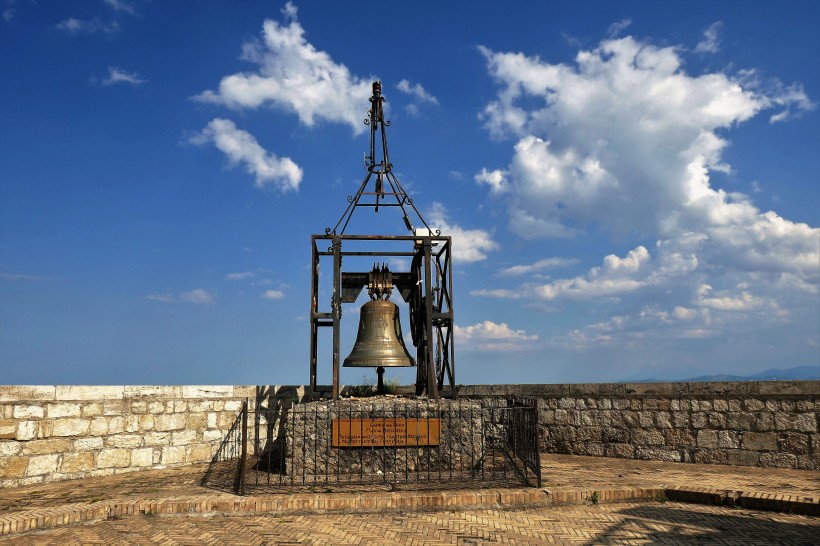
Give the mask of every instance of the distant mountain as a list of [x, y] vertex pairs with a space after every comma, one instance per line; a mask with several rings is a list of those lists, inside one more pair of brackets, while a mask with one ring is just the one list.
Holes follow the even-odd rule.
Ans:
[[820, 366], [800, 366], [798, 367], [783, 369], [769, 369], [759, 373], [747, 376], [735, 375], [710, 375], [700, 376], [682, 379], [645, 379], [621, 381], [638, 383], [645, 382], [711, 382], [734, 381], [758, 381], [781, 380], [820, 380]]

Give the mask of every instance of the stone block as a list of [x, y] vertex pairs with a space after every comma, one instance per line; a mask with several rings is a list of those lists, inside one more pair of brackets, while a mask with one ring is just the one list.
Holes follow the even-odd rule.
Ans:
[[55, 404], [48, 404], [46, 408], [48, 417], [52, 419], [68, 417], [81, 417], [81, 405], [78, 403], [57, 403]]
[[813, 413], [801, 413], [797, 414], [794, 420], [794, 429], [801, 432], [817, 432], [817, 414]]
[[666, 445], [677, 447], [692, 447], [696, 446], [696, 440], [691, 431], [683, 429], [677, 429], [673, 428], [671, 429], [667, 429], [663, 431]]
[[17, 424], [17, 428], [16, 432], [15, 439], [23, 441], [30, 440], [36, 438], [38, 429], [37, 422], [33, 421], [19, 421]]
[[717, 431], [711, 430], [701, 430], [697, 432], [697, 448], [718, 449], [718, 440]]
[[602, 439], [602, 431], [601, 427], [593, 426], [583, 427], [578, 428], [576, 434], [576, 438], [578, 441], [593, 442], [600, 442]]
[[55, 473], [57, 470], [59, 458], [59, 454], [54, 453], [54, 454], [41, 455], [33, 456], [28, 459], [28, 465], [26, 471], [26, 476], [42, 475]]
[[223, 411], [240, 412], [242, 405], [242, 401], [238, 400], [226, 400], [224, 403]]
[[161, 461], [163, 465], [177, 464], [185, 462], [186, 449], [185, 446], [167, 446], [162, 449], [162, 456]]
[[602, 398], [597, 401], [597, 407], [600, 409], [608, 410], [612, 408], [612, 400], [608, 398]]
[[747, 431], [752, 430], [756, 420], [755, 416], [753, 414], [740, 412], [731, 412], [726, 415], [726, 428], [738, 431]]
[[156, 401], [152, 401], [148, 403], [148, 412], [152, 414], [159, 414], [164, 412], [164, 408], [165, 406], [163, 402]]
[[13, 408], [13, 418], [18, 419], [40, 419], [44, 417], [44, 409], [42, 405], [29, 405], [15, 405]]
[[9, 418], [5, 419], [0, 419], [0, 439], [17, 439], [17, 426], [18, 424], [16, 420]]
[[197, 437], [197, 430], [185, 430], [178, 432], [172, 432], [171, 439], [171, 445], [185, 445], [190, 444], [195, 442]]
[[605, 444], [604, 449], [605, 456], [609, 457], [626, 458], [633, 458], [636, 449], [630, 444], [626, 443], [615, 443], [613, 444]]
[[732, 412], [739, 412], [743, 410], [742, 404], [740, 400], [734, 399], [730, 399], [729, 401], [728, 399], [729, 411]]
[[636, 428], [640, 426], [640, 424], [638, 416], [638, 412], [632, 411], [623, 411], [621, 414], [624, 426], [631, 428]]
[[183, 386], [182, 397], [187, 399], [190, 398], [225, 398], [233, 396], [233, 386]]
[[81, 409], [81, 413], [83, 417], [94, 417], [102, 415], [103, 409], [103, 404], [99, 402], [88, 402], [83, 405]]
[[92, 419], [89, 429], [89, 434], [93, 436], [104, 436], [108, 434], [108, 423], [109, 419], [105, 417], [99, 417]]
[[15, 402], [27, 400], [55, 400], [55, 386], [10, 386], [0, 386], [0, 402]]
[[672, 426], [670, 419], [670, 414], [666, 412], [660, 411], [654, 415], [656, 426], [660, 428], [671, 428]]
[[145, 385], [141, 386], [125, 386], [124, 391], [125, 398], [148, 397], [177, 398], [182, 396], [183, 387], [179, 386], [150, 386]]
[[629, 406], [629, 400], [625, 399], [616, 399], [612, 401], [613, 408], [616, 409], [620, 410], [627, 409]]
[[766, 467], [785, 468], [797, 468], [798, 464], [798, 458], [795, 454], [781, 453], [764, 453], [760, 455], [759, 462], [760, 466]]
[[790, 433], [781, 433], [778, 439], [779, 451], [788, 453], [801, 454], [808, 454], [810, 451], [809, 435], [805, 434], [789, 432]]
[[148, 409], [148, 402], [145, 400], [131, 400], [130, 405], [130, 412], [133, 414], [143, 414], [147, 413]]
[[718, 444], [720, 448], [727, 448], [736, 449], [740, 447], [740, 433], [733, 431], [720, 430], [718, 433]]
[[604, 443], [627, 443], [629, 440], [629, 433], [628, 429], [624, 428], [617, 428], [607, 427], [602, 429], [602, 439]]
[[52, 436], [62, 437], [83, 436], [88, 434], [90, 425], [90, 421], [85, 419], [71, 418], [53, 420]]
[[20, 453], [24, 444], [21, 442], [16, 441], [12, 441], [0, 440], [0, 458], [5, 457], [16, 455]]
[[69, 401], [94, 400], [123, 399], [124, 386], [55, 386], [55, 399]]
[[207, 421], [207, 414], [203, 413], [192, 413], [187, 416], [187, 428], [194, 430], [201, 430], [206, 429]]
[[702, 429], [706, 428], [707, 424], [707, 418], [706, 413], [702, 412], [693, 412], [691, 415], [691, 426], [696, 429]]
[[820, 453], [815, 453], [807, 455], [799, 455], [797, 468], [805, 470], [820, 470]]
[[70, 451], [72, 445], [72, 441], [68, 439], [62, 439], [53, 438], [49, 439], [42, 439], [29, 441], [24, 443], [22, 449], [22, 454], [27, 455], [35, 455], [59, 453]]
[[759, 452], [746, 450], [726, 450], [726, 463], [731, 465], [746, 466], [758, 466], [761, 456]]
[[126, 420], [124, 416], [114, 416], [109, 418], [108, 425], [108, 434], [117, 434], [121, 433], [125, 431]]
[[62, 462], [60, 466], [60, 472], [68, 474], [91, 472], [94, 468], [94, 453], [89, 451], [82, 451], [80, 452], [66, 453], [63, 455]]
[[713, 407], [714, 411], [721, 412], [725, 412], [729, 410], [729, 406], [728, 401], [719, 399], [713, 400]]
[[105, 439], [105, 445], [109, 447], [117, 447], [124, 448], [128, 447], [132, 448], [141, 446], [143, 441], [143, 436], [136, 434], [119, 434], [110, 436]]
[[727, 464], [727, 454], [725, 451], [721, 451], [708, 449], [698, 449], [695, 450], [692, 458], [695, 463], [706, 464]]
[[773, 430], [774, 426], [774, 415], [769, 412], [761, 412], [756, 414], [756, 419], [753, 428], [753, 430], [760, 432], [764, 432]]
[[104, 443], [102, 437], [91, 437], [89, 438], [82, 438], [74, 440], [73, 449], [75, 451], [92, 450], [101, 449]]
[[677, 450], [639, 447], [635, 451], [635, 458], [646, 460], [655, 460], [673, 462], [680, 462], [682, 458], [681, 452]]
[[650, 428], [654, 427], [653, 412], [646, 411], [642, 411], [638, 413], [640, 427], [645, 428]]
[[124, 400], [106, 400], [102, 402], [103, 410], [103, 415], [108, 416], [122, 416], [128, 413], [127, 409], [127, 405]]
[[746, 410], [749, 411], [755, 412], [764, 410], [766, 406], [764, 402], [758, 399], [751, 398], [743, 399], [743, 405]]
[[664, 437], [660, 431], [654, 430], [633, 429], [631, 432], [631, 442], [636, 446], [659, 446], [664, 445]]
[[816, 411], [815, 403], [811, 400], [796, 400], [796, 411], [801, 412], [812, 412]]
[[630, 399], [629, 404], [630, 409], [634, 411], [638, 411], [642, 409], [642, 403], [641, 399], [634, 398]]
[[170, 444], [171, 432], [158, 432], [154, 431], [143, 434], [144, 446], [165, 446]]
[[176, 413], [182, 413], [187, 411], [187, 401], [183, 400], [174, 400], [173, 403], [173, 412]]
[[785, 412], [796, 412], [796, 405], [794, 400], [780, 400], [780, 406], [781, 410]]
[[154, 457], [154, 449], [149, 447], [145, 448], [133, 449], [131, 452], [131, 459], [130, 457], [131, 466], [136, 467], [149, 467], [153, 465]]
[[49, 419], [44, 419], [36, 422], [35, 421], [37, 430], [36, 435], [37, 438], [47, 438], [53, 436], [53, 421]]
[[111, 449], [104, 449], [100, 451], [97, 457], [97, 467], [101, 469], [110, 468], [124, 468], [130, 466], [130, 461], [131, 449], [113, 448]]
[[187, 446], [186, 451], [186, 460], [190, 463], [205, 462], [210, 461], [212, 454], [212, 449], [210, 444], [203, 444], [192, 444]]
[[643, 410], [655, 410], [659, 409], [658, 406], [658, 399], [654, 398], [644, 398], [642, 405]]
[[207, 427], [210, 429], [217, 428], [217, 413], [213, 412], [209, 412], [207, 416]]
[[219, 430], [204, 430], [203, 433], [203, 440], [207, 442], [221, 442], [224, 436], [223, 432]]
[[186, 427], [186, 414], [160, 414], [155, 417], [154, 424], [154, 429], [157, 431], [165, 431], [180, 430]]
[[0, 478], [5, 479], [10, 479], [21, 478], [25, 475], [28, 463], [28, 457], [7, 456], [5, 457], [0, 457]]
[[125, 431], [131, 433], [138, 432], [140, 429], [139, 421], [140, 423], [140, 415], [127, 415], [126, 418]]
[[139, 431], [144, 432], [150, 431], [154, 429], [154, 425], [155, 419], [154, 415], [149, 414], [139, 415]]
[[715, 411], [707, 412], [707, 419], [708, 427], [712, 429], [722, 429], [726, 428], [727, 419], [724, 414]]
[[674, 428], [689, 429], [690, 425], [689, 415], [687, 411], [672, 411], [672, 421]]
[[777, 451], [777, 434], [773, 432], [768, 433], [750, 432], [746, 432], [743, 434], [742, 445], [743, 449], [753, 451]]

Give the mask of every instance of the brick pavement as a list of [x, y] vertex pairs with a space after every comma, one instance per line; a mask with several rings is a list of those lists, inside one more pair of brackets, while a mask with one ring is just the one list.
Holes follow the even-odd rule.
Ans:
[[722, 544], [726, 545], [815, 544], [820, 533], [820, 519], [805, 516], [675, 503], [644, 502], [554, 507], [529, 507], [514, 509], [473, 509], [437, 512], [341, 514], [287, 514], [259, 516], [134, 516], [96, 523], [28, 533], [8, 540], [9, 544], [124, 544], [143, 543], [175, 545], [200, 544], [319, 544], [323, 545], [364, 544], [394, 545], [435, 544], [477, 545], [482, 544], [596, 544], [605, 542], [617, 544]]
[[253, 496], [244, 498], [202, 487], [199, 482], [205, 470], [203, 465], [159, 471], [150, 471], [77, 481], [46, 484], [4, 490], [0, 496], [0, 536], [19, 534], [34, 528], [49, 528], [140, 513], [156, 514], [225, 513], [263, 514], [269, 512], [355, 510], [367, 512], [376, 509], [427, 509], [459, 506], [476, 508], [520, 505], [537, 506], [584, 502], [594, 494], [603, 502], [662, 498], [712, 504], [730, 503], [749, 508], [770, 509], [820, 515], [820, 472], [780, 469], [771, 469], [543, 454], [543, 489], [487, 489], [467, 491], [448, 490], [421, 492], [404, 491], [363, 493], [355, 488], [336, 487], [316, 493], [269, 490], [254, 491]]

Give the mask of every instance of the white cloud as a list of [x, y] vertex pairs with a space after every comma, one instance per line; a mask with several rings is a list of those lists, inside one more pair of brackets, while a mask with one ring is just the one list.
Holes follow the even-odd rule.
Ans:
[[283, 291], [270, 289], [263, 293], [262, 297], [266, 299], [272, 299], [276, 300], [284, 298], [285, 295]]
[[703, 33], [703, 40], [696, 45], [695, 52], [698, 53], [715, 53], [719, 51], [720, 47], [719, 33], [722, 26], [722, 21], [717, 21], [709, 26]]
[[370, 95], [372, 78], [361, 78], [351, 74], [345, 65], [334, 62], [328, 53], [318, 50], [304, 38], [304, 30], [296, 19], [297, 8], [289, 2], [281, 11], [289, 22], [286, 26], [270, 19], [264, 22], [261, 40], [246, 43], [243, 47], [242, 59], [256, 65], [256, 71], [240, 72], [223, 77], [217, 91], [207, 90], [193, 98], [200, 101], [218, 104], [237, 109], [255, 109], [267, 105], [295, 113], [303, 124], [312, 127], [318, 121], [348, 124], [357, 135], [364, 131], [362, 110]]
[[226, 280], [235, 281], [240, 281], [255, 277], [255, 273], [251, 272], [238, 272], [236, 273], [230, 273], [226, 275]]
[[8, 8], [4, 10], [2, 15], [4, 20], [7, 22], [12, 20], [16, 14], [16, 10], [13, 8]]
[[215, 296], [204, 289], [197, 289], [179, 294], [179, 300], [188, 303], [209, 305], [215, 303]]
[[34, 281], [45, 280], [46, 277], [24, 274], [6, 273], [1, 273], [0, 278], [5, 280], [16, 281]]
[[533, 264], [525, 265], [518, 265], [505, 268], [500, 271], [498, 275], [507, 276], [518, 276], [532, 274], [548, 269], [563, 267], [576, 264], [579, 260], [557, 257], [540, 259]]
[[430, 228], [441, 230], [441, 235], [451, 236], [453, 240], [453, 259], [462, 263], [480, 262], [488, 257], [486, 253], [498, 249], [498, 244], [493, 241], [490, 233], [480, 229], [465, 229], [457, 225], [448, 223], [446, 208], [440, 203], [434, 202], [431, 210], [428, 214]]
[[480, 172], [473, 176], [476, 183], [488, 185], [492, 194], [500, 194], [506, 192], [508, 188], [507, 176], [508, 172], [500, 169], [489, 171], [485, 168], [482, 168]]
[[402, 79], [396, 86], [397, 89], [402, 92], [410, 95], [419, 101], [434, 104], [438, 104], [438, 101], [436, 97], [428, 93], [421, 84], [412, 85], [407, 79]]
[[182, 302], [203, 305], [215, 304], [216, 296], [203, 289], [195, 289], [190, 291], [180, 293], [176, 295], [168, 293], [146, 295], [144, 299], [166, 303]]
[[278, 158], [275, 154], [266, 152], [251, 134], [238, 128], [231, 120], [216, 118], [210, 122], [202, 132], [190, 138], [189, 142], [200, 145], [206, 143], [211, 142], [220, 150], [228, 156], [231, 165], [242, 163], [248, 173], [255, 175], [255, 187], [262, 188], [270, 185], [284, 192], [298, 189], [303, 176], [303, 170], [288, 157]]
[[[766, 330], [790, 324], [793, 332], [816, 332], [820, 270], [820, 229], [759, 210], [749, 195], [714, 187], [713, 172], [733, 172], [723, 158], [728, 132], [765, 111], [774, 111], [770, 121], [781, 121], [815, 107], [800, 84], [759, 83], [753, 72], [688, 74], [684, 70], [683, 47], [660, 47], [626, 37], [604, 40], [594, 49], [578, 52], [572, 64], [555, 64], [519, 53], [501, 53], [482, 48], [491, 75], [499, 84], [498, 96], [481, 113], [487, 129], [494, 138], [515, 138], [511, 161], [505, 169], [503, 199], [508, 208], [510, 229], [524, 239], [575, 237], [582, 243], [591, 234], [656, 242], [654, 247], [635, 244], [627, 256], [611, 255], [584, 273], [537, 284], [537, 268], [512, 269], [523, 278], [518, 288], [485, 288], [472, 294], [490, 297], [569, 302], [586, 310], [607, 308], [615, 318], [577, 329], [567, 343], [616, 343], [624, 347], [666, 336], [696, 339], [730, 333], [751, 341], [768, 335]], [[667, 327], [685, 321], [681, 337], [667, 332]], [[485, 173], [478, 182], [499, 194]], [[715, 43], [718, 27], [713, 25]]]
[[538, 339], [538, 335], [529, 335], [523, 330], [513, 330], [505, 323], [496, 323], [489, 320], [465, 327], [455, 326], [454, 337], [459, 346], [467, 350], [498, 351], [511, 351], [528, 349], [532, 347], [532, 342]]
[[133, 5], [125, 0], [104, 0], [104, 3], [115, 11], [123, 12], [132, 15], [137, 15], [137, 11]]
[[69, 18], [60, 22], [55, 25], [58, 30], [61, 30], [73, 35], [80, 34], [91, 34], [99, 32], [110, 34], [117, 32], [121, 29], [116, 21], [104, 22], [96, 18], [89, 20], [84, 20], [73, 18]]
[[119, 83], [125, 83], [135, 85], [143, 84], [146, 80], [142, 79], [136, 72], [129, 73], [117, 67], [108, 67], [108, 77], [102, 80], [102, 85], [107, 86], [113, 85]]
[[628, 28], [632, 23], [631, 19], [625, 18], [610, 25], [607, 32], [607, 36], [610, 38], [614, 38], [620, 36], [622, 32]]

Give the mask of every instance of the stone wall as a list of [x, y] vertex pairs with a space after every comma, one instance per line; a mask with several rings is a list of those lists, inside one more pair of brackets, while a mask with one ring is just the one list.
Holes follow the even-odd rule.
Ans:
[[[259, 396], [263, 389], [254, 387], [214, 386], [0, 386], [0, 488], [93, 476], [100, 476], [153, 468], [163, 468], [209, 461], [237, 417], [243, 400]], [[266, 394], [272, 388], [264, 388]]]
[[544, 452], [655, 460], [820, 470], [820, 435], [817, 430], [820, 411], [820, 381], [772, 381], [766, 382], [584, 384], [472, 386], [461, 387], [460, 395], [471, 397], [494, 397], [515, 394], [533, 396], [539, 400], [540, 445]]
[[[820, 411], [820, 381], [781, 381], [773, 382], [596, 384], [460, 386], [460, 396], [498, 398], [513, 394], [535, 396], [540, 402], [540, 446], [547, 452], [644, 459], [820, 470], [820, 437], [817, 418]], [[246, 398], [259, 407], [269, 406], [272, 400], [282, 398], [305, 400], [304, 387], [230, 386], [115, 386], [95, 387], [70, 386], [0, 386], [0, 488], [210, 461], [239, 413], [241, 402]]]

